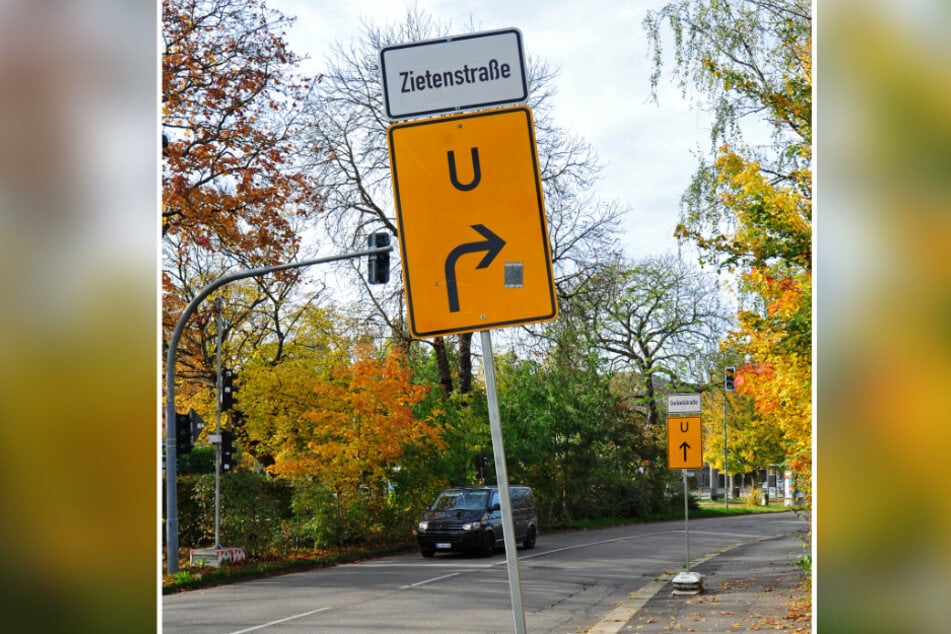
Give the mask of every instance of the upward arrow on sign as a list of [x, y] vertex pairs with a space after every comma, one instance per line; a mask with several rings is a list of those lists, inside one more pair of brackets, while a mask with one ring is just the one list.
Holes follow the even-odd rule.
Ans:
[[688, 459], [688, 450], [690, 449], [690, 445], [685, 441], [686, 442], [681, 443], [680, 448], [682, 448], [683, 452], [683, 459], [685, 463]]
[[668, 417], [668, 466], [672, 469], [698, 469], [703, 467], [702, 444], [702, 430], [701, 419], [698, 415], [689, 417]]

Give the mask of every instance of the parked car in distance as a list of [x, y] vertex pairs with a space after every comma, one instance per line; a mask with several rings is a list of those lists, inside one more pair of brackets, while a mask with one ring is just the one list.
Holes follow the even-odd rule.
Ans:
[[[465, 550], [476, 552], [484, 556], [491, 556], [498, 547], [505, 547], [499, 489], [495, 486], [453, 488], [444, 490], [424, 514], [418, 525], [417, 540], [423, 557], [431, 557], [437, 552], [445, 552]], [[515, 541], [528, 550], [534, 547], [538, 531], [538, 521], [532, 489], [525, 486], [510, 486], [509, 491], [512, 507]]]

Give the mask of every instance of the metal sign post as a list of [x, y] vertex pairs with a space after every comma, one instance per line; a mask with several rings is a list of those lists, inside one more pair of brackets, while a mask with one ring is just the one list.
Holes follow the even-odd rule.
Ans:
[[[700, 592], [702, 585], [702, 577], [697, 573], [690, 573], [689, 506], [687, 469], [702, 469], [702, 427], [700, 414], [702, 409], [700, 394], [674, 394], [668, 396], [668, 468], [681, 470], [683, 483], [684, 499], [685, 539], [685, 571], [673, 578], [674, 594], [694, 595]], [[669, 416], [673, 414], [696, 414], [688, 416]]]
[[522, 634], [526, 633], [526, 628], [519, 572], [517, 560], [514, 524], [508, 484], [508, 479], [498, 403], [490, 331], [480, 331], [481, 339], [491, 433], [503, 522], [503, 534], [510, 585], [510, 589], [516, 633]]
[[690, 567], [690, 552], [689, 529], [689, 516], [688, 493], [688, 486], [686, 470], [682, 470], [682, 474], [683, 478], [684, 498], [685, 524], [685, 548], [686, 552], [685, 563], [685, 570], [689, 573]]
[[[502, 515], [504, 539], [516, 633], [526, 632], [516, 551], [516, 544], [489, 329], [556, 319], [557, 303], [533, 118], [529, 107], [518, 106], [391, 124], [387, 134], [410, 333], [416, 338], [480, 331], [490, 423]], [[529, 93], [520, 31], [514, 28], [384, 47], [380, 55], [386, 113], [391, 120], [526, 102]]]

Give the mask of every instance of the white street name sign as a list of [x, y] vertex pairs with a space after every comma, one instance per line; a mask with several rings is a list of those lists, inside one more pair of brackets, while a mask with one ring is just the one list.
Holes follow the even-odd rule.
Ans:
[[668, 413], [699, 413], [702, 411], [701, 402], [701, 395], [698, 393], [690, 394], [672, 394], [667, 396]]
[[480, 108], [525, 103], [528, 97], [528, 84], [521, 32], [515, 28], [503, 29], [390, 46], [382, 49], [380, 55], [385, 107], [388, 118], [395, 120]]

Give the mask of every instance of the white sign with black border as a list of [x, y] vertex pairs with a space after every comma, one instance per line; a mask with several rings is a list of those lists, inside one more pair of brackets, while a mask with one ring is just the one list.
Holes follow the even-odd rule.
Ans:
[[667, 410], [669, 414], [678, 413], [701, 413], [702, 410], [700, 393], [692, 393], [690, 394], [672, 394], [667, 396]]
[[380, 53], [385, 108], [388, 118], [395, 120], [513, 104], [526, 103], [529, 90], [521, 32], [516, 27], [383, 47]]

